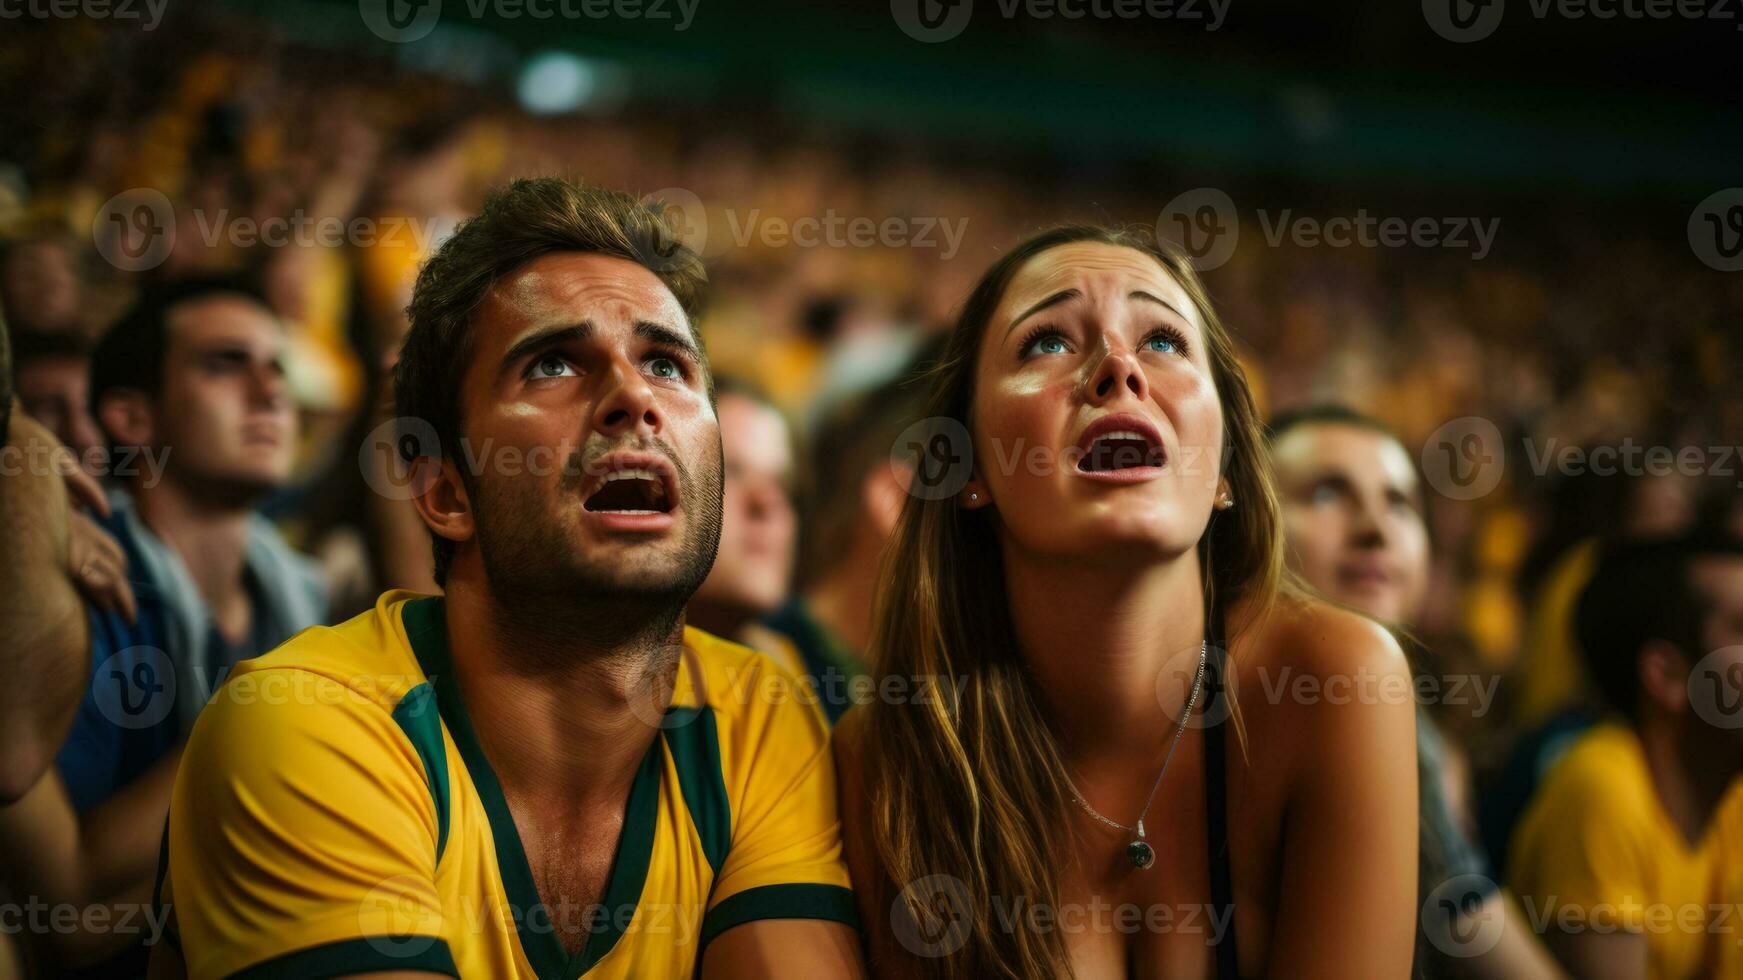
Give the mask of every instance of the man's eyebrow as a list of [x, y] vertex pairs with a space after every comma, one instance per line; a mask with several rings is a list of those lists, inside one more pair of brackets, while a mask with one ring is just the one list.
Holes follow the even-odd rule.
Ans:
[[692, 361], [699, 364], [702, 360], [701, 350], [694, 340], [686, 334], [666, 325], [649, 321], [639, 321], [634, 325], [635, 336], [657, 343], [676, 348]]
[[527, 336], [514, 343], [502, 357], [498, 372], [506, 372], [513, 365], [535, 351], [585, 339], [593, 333], [594, 328], [591, 322], [585, 321], [577, 324], [540, 331]]
[[1066, 289], [1053, 294], [1035, 304], [1013, 319], [1007, 327], [1006, 336], [1021, 322], [1037, 312], [1069, 300], [1078, 298], [1081, 294], [1077, 289]]

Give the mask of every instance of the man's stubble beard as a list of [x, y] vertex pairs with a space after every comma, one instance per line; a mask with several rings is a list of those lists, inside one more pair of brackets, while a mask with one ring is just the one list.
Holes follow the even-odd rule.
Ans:
[[[684, 536], [677, 552], [652, 544], [628, 561], [585, 554], [573, 545], [574, 523], [559, 513], [583, 506], [575, 479], [560, 479], [554, 503], [544, 500], [544, 484], [522, 479], [502, 479], [489, 486], [470, 479], [480, 553], [491, 598], [515, 633], [586, 636], [586, 646], [656, 641], [670, 634], [680, 621], [687, 603], [711, 570], [719, 544], [723, 513], [723, 463], [717, 447], [696, 474], [672, 453], [662, 452], [673, 463], [683, 506], [681, 525]], [[586, 473], [578, 458], [571, 457], [564, 473]]]

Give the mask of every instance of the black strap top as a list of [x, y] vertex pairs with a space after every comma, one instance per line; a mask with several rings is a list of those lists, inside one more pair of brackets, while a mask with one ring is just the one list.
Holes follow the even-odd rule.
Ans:
[[[1208, 625], [1205, 688], [1203, 692], [1203, 718], [1211, 720], [1205, 726], [1205, 762], [1207, 835], [1210, 861], [1211, 908], [1217, 977], [1221, 980], [1235, 980], [1241, 976], [1238, 965], [1233, 893], [1227, 818], [1227, 787], [1226, 732], [1230, 722], [1226, 683], [1228, 659], [1220, 603], [1213, 603]], [[1227, 926], [1219, 931], [1214, 928], [1219, 923]]]

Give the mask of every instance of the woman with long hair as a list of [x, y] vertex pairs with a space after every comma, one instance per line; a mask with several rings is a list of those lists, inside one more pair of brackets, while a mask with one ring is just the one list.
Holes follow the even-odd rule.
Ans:
[[966, 482], [910, 495], [884, 561], [870, 655], [882, 691], [947, 691], [943, 696], [886, 697], [849, 713], [836, 733], [846, 846], [877, 975], [934, 977], [1406, 977], [1410, 971], [1416, 907], [1416, 771], [1410, 674], [1395, 641], [1376, 623], [1312, 600], [1284, 579], [1280, 521], [1258, 414], [1231, 342], [1187, 260], [1122, 231], [1070, 226], [1032, 237], [995, 263], [972, 292], [936, 369], [930, 411], [940, 433], [967, 431]]

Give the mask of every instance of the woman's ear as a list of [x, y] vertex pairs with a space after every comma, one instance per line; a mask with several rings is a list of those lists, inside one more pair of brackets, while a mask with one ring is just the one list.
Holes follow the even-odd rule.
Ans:
[[991, 500], [984, 483], [976, 477], [970, 478], [958, 495], [959, 503], [966, 509], [977, 509], [991, 504]]

